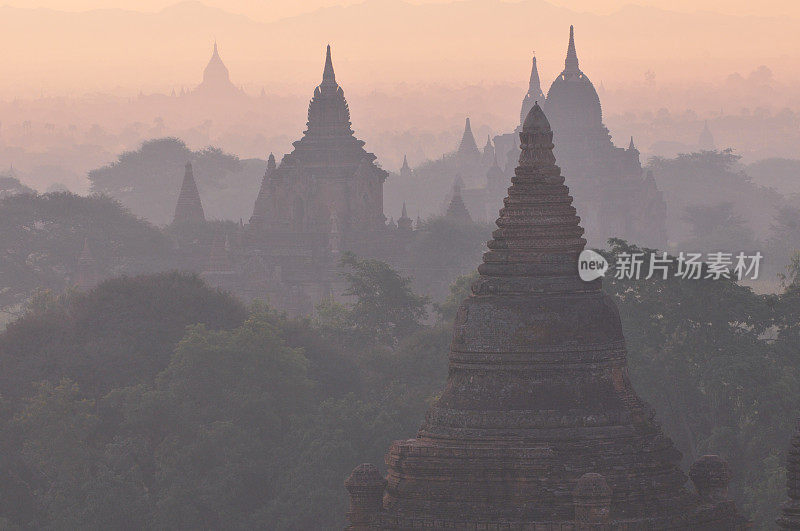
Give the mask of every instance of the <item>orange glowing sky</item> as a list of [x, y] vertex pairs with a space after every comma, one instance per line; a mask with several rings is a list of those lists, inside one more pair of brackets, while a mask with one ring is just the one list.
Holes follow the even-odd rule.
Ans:
[[594, 81], [609, 87], [642, 82], [646, 71], [654, 71], [659, 82], [718, 82], [733, 72], [748, 73], [763, 64], [770, 67], [779, 81], [800, 82], [800, 2], [773, 0], [586, 0], [461, 0], [456, 2], [415, 0], [269, 0], [207, 0], [177, 3], [173, 0], [6, 0], [0, 10], [0, 44], [6, 52], [0, 56], [0, 98], [87, 93], [105, 91], [128, 94], [190, 88], [198, 82], [213, 40], [219, 40], [221, 53], [234, 82], [254, 94], [264, 89], [277, 93], [305, 90], [318, 79], [321, 50], [328, 41], [334, 46], [334, 61], [346, 88], [361, 90], [400, 83], [487, 84], [517, 83], [527, 78], [531, 52], [536, 49], [543, 80], [550, 79], [561, 70], [569, 23], [574, 23], [582, 68]]

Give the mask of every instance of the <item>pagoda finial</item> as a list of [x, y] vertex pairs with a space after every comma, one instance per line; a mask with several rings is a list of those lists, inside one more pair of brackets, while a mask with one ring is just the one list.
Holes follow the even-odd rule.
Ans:
[[330, 83], [335, 84], [336, 82], [335, 75], [332, 63], [331, 52], [331, 47], [328, 43], [326, 53], [326, 59], [323, 74], [323, 83]]
[[401, 218], [406, 218], [408, 217], [407, 214], [406, 202], [404, 201], [403, 203], [401, 215]]
[[529, 82], [529, 94], [534, 95], [538, 95], [542, 93], [539, 75], [538, 73], [537, 60], [535, 55], [533, 55], [532, 62], [532, 67]]
[[565, 63], [565, 72], [579, 72], [579, 65], [575, 46], [574, 37], [574, 26], [570, 25], [570, 32], [568, 48]]
[[271, 173], [271, 171], [276, 169], [276, 161], [275, 157], [273, 153], [270, 153], [268, 159], [268, 163], [267, 168]]
[[633, 136], [631, 136], [629, 146], [628, 148], [629, 150], [633, 150], [637, 149], [635, 147], [634, 140]]

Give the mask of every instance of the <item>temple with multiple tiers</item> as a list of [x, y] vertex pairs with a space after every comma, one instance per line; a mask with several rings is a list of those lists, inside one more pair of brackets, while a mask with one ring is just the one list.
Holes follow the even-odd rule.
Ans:
[[688, 473], [696, 490], [687, 489], [687, 476], [679, 469], [680, 454], [655, 420], [653, 411], [633, 390], [628, 376], [625, 342], [616, 303], [602, 291], [601, 278], [587, 283], [578, 276], [578, 256], [586, 246], [581, 223], [554, 155], [553, 132], [541, 107], [535, 102], [521, 126], [519, 161], [471, 295], [461, 305], [455, 318], [447, 381], [437, 401], [431, 406], [415, 438], [393, 442], [386, 455], [387, 474], [384, 478], [373, 464], [359, 465], [344, 483], [350, 495], [349, 530], [416, 528], [566, 530], [571, 529], [742, 529], [746, 523], [727, 496], [728, 468], [717, 456], [702, 456]]

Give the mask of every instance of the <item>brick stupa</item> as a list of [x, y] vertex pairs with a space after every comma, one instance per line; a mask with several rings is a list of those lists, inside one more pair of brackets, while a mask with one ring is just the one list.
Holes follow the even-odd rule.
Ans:
[[601, 289], [601, 279], [583, 283], [577, 272], [578, 256], [586, 244], [580, 222], [554, 156], [550, 124], [538, 104], [533, 105], [520, 132], [521, 155], [491, 241], [471, 292], [456, 314], [446, 387], [428, 412], [416, 438], [393, 442], [385, 458], [388, 470], [384, 479], [372, 465], [359, 465], [344, 484], [350, 494], [349, 529], [407, 529], [411, 528], [568, 530], [579, 529], [739, 529], [745, 524], [726, 495], [726, 465], [719, 458], [705, 456], [691, 474], [697, 493], [687, 487], [687, 476], [679, 469], [680, 454], [662, 432], [650, 407], [637, 396], [628, 378], [625, 342], [616, 305]]

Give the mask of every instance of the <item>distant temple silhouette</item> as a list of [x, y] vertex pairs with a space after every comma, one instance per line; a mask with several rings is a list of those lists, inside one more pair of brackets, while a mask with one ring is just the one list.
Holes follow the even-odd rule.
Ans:
[[[614, 147], [608, 130], [603, 123], [601, 102], [592, 82], [580, 68], [575, 42], [574, 29], [571, 25], [564, 68], [553, 82], [545, 99], [540, 86], [536, 60], [534, 56], [528, 91], [522, 103], [522, 114], [538, 99], [550, 120], [556, 141], [555, 154], [566, 174], [570, 175], [576, 205], [581, 212], [588, 239], [592, 245], [604, 245], [608, 237], [620, 237], [638, 244], [663, 248], [667, 244], [666, 223], [666, 203], [654, 180], [644, 175], [639, 156], [632, 139], [627, 149]], [[515, 132], [494, 137], [496, 150], [504, 155], [507, 176], [520, 153], [515, 141], [519, 127]]]
[[205, 216], [197, 186], [195, 181], [191, 162], [186, 162], [185, 171], [174, 213], [173, 223], [193, 223], [205, 221]]
[[[356, 137], [351, 126], [349, 107], [335, 74], [330, 46], [327, 46], [321, 84], [316, 87], [308, 107], [306, 130], [280, 162], [270, 154], [248, 224], [200, 238], [190, 231], [193, 240], [182, 243], [182, 267], [199, 271], [210, 284], [233, 291], [245, 299], [266, 298], [275, 306], [293, 314], [312, 313], [315, 304], [343, 291], [337, 261], [342, 252], [351, 251], [360, 256], [381, 259], [410, 274], [407, 249], [416, 234], [405, 204], [397, 223], [387, 222], [383, 209], [383, 186], [388, 173], [376, 164], [376, 156], [364, 149], [364, 142]], [[174, 222], [175, 227], [204, 223], [204, 213], [191, 165], [187, 164], [175, 211]], [[216, 79], [216, 87], [227, 81], [227, 72], [215, 52], [204, 80]], [[465, 136], [465, 148], [474, 156], [480, 156], [471, 133]], [[462, 202], [454, 214], [460, 222], [470, 222]], [[406, 159], [404, 171], [410, 172]]]
[[196, 87], [192, 93], [193, 95], [200, 96], [207, 98], [226, 98], [243, 96], [244, 92], [233, 84], [230, 79], [229, 71], [223, 62], [219, 54], [217, 43], [214, 41], [212, 55], [207, 65], [204, 70], [202, 82]]

